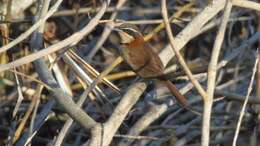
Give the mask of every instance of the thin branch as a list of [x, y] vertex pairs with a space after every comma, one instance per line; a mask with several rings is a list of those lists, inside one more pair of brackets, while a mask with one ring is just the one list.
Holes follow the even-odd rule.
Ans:
[[233, 5], [238, 6], [244, 8], [252, 9], [253, 10], [260, 11], [260, 3], [254, 2], [255, 1], [243, 0], [233, 0], [232, 3]]
[[253, 71], [250, 82], [247, 93], [246, 97], [241, 110], [240, 113], [239, 119], [238, 121], [236, 130], [235, 135], [233, 139], [233, 141], [232, 146], [236, 146], [238, 136], [240, 129], [240, 128], [244, 114], [245, 114], [245, 109], [248, 102], [250, 93], [251, 93], [254, 80], [255, 74], [257, 69], [257, 65], [259, 58], [259, 57], [258, 55], [255, 61], [255, 64], [253, 70]]
[[229, 1], [227, 1], [226, 4], [225, 10], [224, 12], [222, 21], [217, 35], [215, 40], [213, 49], [212, 53], [211, 58], [208, 69], [208, 81], [207, 86], [208, 84], [207, 95], [208, 95], [206, 99], [204, 101], [203, 123], [202, 132], [202, 136], [201, 138], [202, 142], [202, 146], [207, 146], [209, 145], [210, 131], [210, 120], [214, 94], [216, 77], [217, 69], [217, 65], [221, 47], [222, 44], [224, 39], [224, 36], [226, 28], [231, 11], [232, 7], [232, 3]]
[[[159, 105], [151, 105], [151, 106], [148, 111], [148, 112], [138, 119], [138, 120], [131, 128], [127, 134], [127, 135], [136, 136], [137, 136], [146, 129], [147, 129], [148, 126], [162, 115], [168, 109], [166, 104], [163, 104]], [[124, 139], [117, 145], [120, 146], [131, 145], [134, 140], [135, 139]]]
[[[213, 5], [211, 4], [209, 5], [196, 16], [180, 33], [175, 37], [174, 46], [177, 50], [181, 50], [191, 39], [195, 37], [194, 34], [200, 34], [197, 32], [200, 32], [204, 25], [209, 21], [215, 16], [224, 8], [226, 0], [215, 0]], [[162, 60], [163, 63], [166, 67], [166, 65], [174, 56], [175, 55], [171, 47], [171, 45], [167, 45], [160, 53], [159, 55]]]
[[[34, 62], [34, 63], [36, 67], [36, 70], [39, 75], [43, 81], [44, 81], [55, 90], [52, 93], [53, 95], [57, 101], [73, 119], [79, 123], [85, 130], [90, 129], [96, 125], [97, 124], [95, 120], [93, 119], [87, 114], [77, 105], [74, 102], [70, 96], [65, 93], [64, 92], [59, 86], [50, 72], [46, 64], [43, 59], [39, 59]], [[87, 26], [86, 26], [79, 32], [77, 36], [83, 37], [85, 33], [86, 34], [90, 33], [90, 32], [98, 23], [98, 22], [105, 12], [106, 9], [109, 3], [105, 2], [102, 4], [102, 8], [98, 14], [89, 22]], [[38, 37], [33, 37], [31, 41], [31, 48], [37, 49], [41, 48], [39, 40], [37, 41], [34, 39]], [[72, 45], [76, 44], [80, 39], [79, 39], [75, 42], [71, 42]], [[39, 51], [37, 52], [42, 52], [40, 51]]]
[[[80, 107], [81, 107], [89, 94], [104, 77], [109, 73], [119, 64], [123, 61], [122, 58], [117, 58], [114, 62], [101, 73], [98, 76], [89, 86], [81, 95], [78, 101], [77, 102], [77, 106]], [[67, 133], [67, 132], [71, 126], [73, 122], [73, 119], [71, 118], [69, 118], [65, 123], [62, 129], [62, 133]], [[61, 134], [63, 135], [59, 135], [58, 139], [56, 140], [55, 145], [56, 146], [60, 145], [62, 143], [63, 139], [65, 136], [65, 134]]]
[[[118, 9], [114, 6], [112, 6], [107, 8], [106, 12], [116, 12], [114, 11], [123, 12], [129, 12], [133, 11], [139, 14], [153, 14], [160, 13], [160, 9], [159, 7], [145, 8], [126, 7], [121, 7]], [[62, 10], [55, 12], [52, 16], [52, 17], [69, 16], [77, 14], [75, 13], [81, 14], [85, 14], [97, 12], [100, 10], [100, 7], [93, 9], [93, 7], [83, 7], [85, 8], [80, 8], [77, 12], [73, 9], [69, 10]], [[172, 7], [168, 9], [172, 10], [174, 9], [178, 9], [181, 7], [176, 6], [174, 8]], [[194, 11], [198, 11], [197, 9], [193, 9]]]
[[[16, 73], [14, 73], [16, 82], [17, 84], [17, 88], [18, 94], [17, 101], [15, 107], [13, 111], [12, 117], [14, 118], [15, 117], [17, 113], [24, 98], [23, 95], [20, 82]], [[15, 68], [14, 69], [15, 71]]]
[[46, 17], [44, 17], [40, 19], [30, 28], [25, 32], [22, 34], [17, 38], [11, 42], [7, 45], [4, 46], [0, 48], [0, 53], [6, 51], [11, 48], [13, 47], [25, 39], [39, 27], [44, 23], [45, 23], [46, 20], [56, 11], [63, 0], [58, 0], [45, 16]]
[[108, 146], [111, 142], [118, 129], [129, 112], [130, 110], [135, 104], [138, 100], [141, 95], [144, 91], [146, 87], [145, 83], [140, 82], [131, 86], [127, 92], [122, 98], [122, 99], [119, 103], [110, 117], [106, 123], [102, 124], [97, 124], [91, 131], [91, 137], [89, 146], [100, 146], [100, 145], [104, 146]]
[[70, 47], [76, 44], [83, 38], [87, 35], [97, 26], [99, 21], [105, 12], [105, 11], [107, 7], [107, 2], [104, 2], [102, 5], [102, 9], [97, 13], [95, 17], [93, 17], [90, 21], [84, 28], [79, 31], [75, 33], [69, 37], [60, 42], [50, 46], [47, 48], [34, 53], [16, 60], [7, 64], [0, 65], [0, 72], [2, 72], [11, 68], [21, 66], [21, 65], [29, 63], [36, 60], [40, 58], [48, 55], [64, 48], [69, 46]]
[[[88, 55], [87, 57], [89, 61], [90, 60], [94, 57], [94, 56], [96, 53], [104, 43], [107, 39], [108, 37], [111, 33], [113, 26], [114, 28], [114, 24], [113, 22], [111, 23], [107, 23], [102, 34], [97, 42], [95, 46]], [[121, 8], [124, 4], [127, 1], [125, 0], [119, 0], [117, 3], [116, 8], [115, 6], [116, 10], [117, 10]], [[112, 21], [114, 21], [117, 15], [118, 11], [114, 11], [111, 16], [110, 19]]]
[[177, 58], [183, 69], [188, 76], [191, 81], [200, 94], [203, 98], [207, 98], [205, 97], [207, 96], [205, 91], [200, 84], [194, 77], [187, 65], [184, 59], [180, 53], [175, 47], [174, 45], [174, 41], [172, 31], [169, 22], [167, 11], [166, 4], [166, 0], [162, 0], [162, 13], [165, 25], [165, 27], [167, 32], [168, 38], [170, 42], [171, 47], [175, 54]]

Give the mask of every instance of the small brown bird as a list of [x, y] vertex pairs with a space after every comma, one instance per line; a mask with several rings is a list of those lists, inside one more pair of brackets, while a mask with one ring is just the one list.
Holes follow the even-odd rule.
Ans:
[[146, 78], [156, 78], [160, 80], [170, 91], [176, 98], [177, 100], [182, 106], [187, 107], [188, 105], [187, 99], [180, 93], [176, 87], [172, 82], [168, 80], [164, 80], [157, 77], [161, 77], [164, 73], [164, 67], [161, 60], [158, 55], [152, 48], [150, 44], [145, 41], [143, 36], [138, 28], [134, 25], [125, 23], [118, 26], [115, 29], [119, 34], [121, 41], [122, 47], [121, 52], [123, 57], [126, 62], [133, 70], [136, 74], [145, 79]]

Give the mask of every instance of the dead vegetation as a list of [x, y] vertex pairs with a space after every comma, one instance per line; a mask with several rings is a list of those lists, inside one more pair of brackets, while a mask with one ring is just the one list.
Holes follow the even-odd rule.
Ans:
[[[0, 145], [51, 145], [58, 146], [87, 145], [98, 146], [117, 145], [121, 146], [134, 145], [164, 146], [173, 145], [177, 146], [214, 145], [226, 146], [230, 145], [249, 146], [257, 146], [259, 142], [260, 78], [259, 48], [260, 44], [260, 3], [256, 1], [240, 0], [185, 1], [175, 0], [132, 0], [103, 1], [41, 0], [35, 1], [3, 0], [0, 3], [0, 97], [1, 102], [0, 106], [1, 114], [0, 127], [1, 131]], [[145, 40], [151, 44], [159, 55], [165, 67], [165, 77], [175, 83], [181, 93], [187, 97], [192, 108], [196, 110], [199, 114], [179, 106], [167, 89], [162, 86], [154, 79], [141, 79], [125, 64], [118, 50], [121, 46], [117, 35], [113, 30], [115, 25], [122, 22], [136, 24], [142, 31]]]

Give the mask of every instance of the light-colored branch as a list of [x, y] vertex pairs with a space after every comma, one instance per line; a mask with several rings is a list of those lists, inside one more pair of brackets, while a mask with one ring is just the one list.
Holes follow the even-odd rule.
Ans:
[[[37, 109], [38, 109], [40, 97], [43, 86], [38, 86], [38, 91], [39, 89], [40, 93], [33, 98], [35, 98], [37, 99], [34, 104], [35, 104], [34, 110], [32, 114], [29, 130], [29, 134], [28, 137], [33, 137], [36, 135], [32, 133], [37, 133], [37, 130], [34, 131], [35, 122]], [[35, 16], [35, 21], [37, 21], [45, 16], [48, 12], [48, 11], [50, 4], [50, 0], [40, 0], [42, 1], [38, 1], [38, 11], [36, 15]], [[47, 21], [44, 21], [34, 33], [33, 31], [32, 38], [31, 37], [32, 41], [36, 35], [37, 35], [41, 36], [39, 38], [43, 36], [38, 34], [43, 34], [45, 22]], [[43, 39], [38, 39], [39, 43], [44, 43], [41, 40]], [[32, 48], [36, 50], [38, 48]], [[28, 140], [27, 142], [29, 142]]]
[[[23, 15], [24, 11], [29, 7], [36, 1], [34, 0], [12, 0], [12, 3], [10, 15], [12, 19], [17, 19], [21, 18], [21, 15]], [[7, 9], [8, 1], [0, 1], [0, 14], [3, 16], [7, 14]]]
[[[0, 65], [0, 72], [7, 70], [11, 68], [21, 66], [21, 65], [29, 63], [38, 59], [42, 57], [46, 56], [59, 50], [65, 47], [72, 46], [78, 43], [81, 39], [87, 35], [97, 26], [99, 21], [105, 12], [107, 5], [105, 1], [102, 5], [102, 9], [98, 12], [94, 18], [92, 18], [90, 22], [81, 30], [75, 33], [69, 37], [60, 42], [50, 46], [47, 48], [34, 53], [16, 60], [7, 64]], [[0, 47], [0, 51], [1, 53], [1, 49]]]
[[203, 123], [202, 132], [202, 136], [201, 138], [202, 142], [202, 146], [207, 146], [209, 145], [210, 131], [210, 125], [211, 109], [212, 107], [214, 94], [215, 86], [216, 79], [217, 67], [218, 60], [221, 48], [224, 38], [224, 36], [226, 28], [231, 11], [232, 7], [232, 3], [229, 1], [226, 2], [225, 10], [223, 16], [223, 17], [219, 30], [217, 34], [212, 53], [211, 58], [208, 69], [208, 73], [207, 94], [208, 95], [206, 99], [204, 101]]
[[258, 11], [260, 11], [260, 3], [254, 2], [255, 1], [243, 0], [233, 0], [232, 3], [234, 5], [239, 7], [246, 8]]
[[172, 31], [169, 22], [167, 11], [166, 4], [166, 0], [162, 0], [162, 13], [165, 25], [166, 30], [170, 44], [171, 47], [183, 69], [188, 76], [190, 80], [201, 95], [204, 99], [205, 99], [207, 95], [206, 93], [200, 84], [193, 76], [184, 59], [180, 53], [175, 47], [174, 45], [174, 41]]
[[[194, 34], [199, 34], [195, 32], [201, 31], [199, 29], [201, 28], [224, 7], [225, 1], [226, 0], [219, 0], [215, 2], [214, 1], [214, 5], [207, 6], [199, 15], [194, 18], [192, 22], [191, 22], [185, 27], [181, 33], [179, 33], [175, 39], [175, 46], [177, 50], [180, 50], [188, 41], [194, 37], [195, 37]], [[76, 33], [64, 40], [45, 49], [14, 61], [7, 64], [0, 65], [0, 72], [7, 70], [15, 66], [16, 67], [20, 66], [27, 63], [31, 62], [39, 58], [47, 55], [57, 51], [66, 46], [74, 42], [77, 42], [82, 38], [81, 31]], [[164, 65], [166, 65], [170, 59], [174, 56], [174, 53], [169, 45], [160, 53], [160, 58], [161, 58]], [[84, 29], [90, 29], [87, 31], [91, 31], [93, 28], [89, 25]], [[89, 32], [85, 34], [83, 34], [83, 36], [88, 34]], [[102, 8], [99, 12], [100, 13], [102, 12]], [[93, 19], [91, 20], [95, 21], [97, 20]]]
[[[142, 132], [153, 122], [164, 113], [168, 109], [166, 104], [163, 104], [159, 105], [152, 105], [149, 109], [147, 113], [145, 114], [140, 118], [138, 120], [131, 128], [127, 134], [128, 135], [137, 136]], [[135, 139], [124, 139], [117, 145], [120, 146], [126, 146], [131, 145], [134, 140]]]
[[145, 83], [137, 83], [132, 86], [129, 89], [117, 106], [107, 122], [103, 124], [97, 124], [91, 131], [91, 137], [89, 146], [108, 146], [112, 140], [118, 128], [119, 128], [123, 121], [125, 117], [126, 117], [130, 110], [138, 100], [141, 95], [145, 89], [146, 87]]
[[[174, 46], [177, 50], [181, 50], [191, 39], [195, 37], [194, 34], [200, 34], [197, 32], [200, 32], [204, 25], [210, 20], [224, 8], [226, 0], [215, 0], [214, 3], [215, 4], [209, 5], [203, 10], [186, 26], [174, 39]], [[169, 44], [159, 55], [162, 60], [163, 64], [166, 65], [174, 56], [175, 55]]]
[[58, 8], [62, 1], [63, 0], [58, 0], [54, 5], [48, 12], [45, 16], [46, 17], [41, 18], [30, 28], [25, 32], [22, 34], [17, 38], [11, 42], [7, 45], [4, 46], [0, 48], [0, 53], [6, 51], [11, 48], [13, 47], [25, 39], [33, 32], [44, 23], [45, 23], [46, 20], [56, 11], [57, 11]]
[[[191, 2], [187, 4], [182, 7], [169, 18], [171, 23], [179, 21], [176, 19], [173, 18], [180, 18], [181, 15], [186, 11], [190, 10], [193, 5], [194, 5], [195, 1], [191, 1]], [[159, 25], [146, 35], [144, 36], [144, 40], [147, 41], [149, 40], [154, 36], [160, 31], [164, 29], [165, 25], [163, 21], [164, 20], [161, 20], [161, 24]], [[169, 8], [168, 9], [169, 11]]]
[[[146, 8], [142, 7], [138, 8], [132, 7], [122, 7], [118, 9], [114, 6], [111, 6], [107, 8], [106, 12], [109, 13], [117, 11], [120, 12], [133, 12], [133, 11], [138, 14], [142, 15], [149, 14], [153, 14], [160, 13], [160, 8], [158, 7], [154, 7], [150, 8], [148, 7]], [[82, 7], [84, 8], [80, 8], [77, 12], [73, 9], [65, 10], [61, 10], [55, 13], [54, 14], [52, 17], [69, 16], [75, 15], [76, 13], [81, 14], [86, 14], [98, 12], [100, 9], [100, 7], [96, 7], [94, 10], [93, 7]], [[170, 10], [183, 8], [179, 6], [173, 6], [175, 7], [171, 7]], [[196, 12], [200, 10], [195, 8], [194, 9], [190, 9], [190, 11]]]
[[[113, 22], [111, 23], [107, 23], [102, 34], [98, 40], [95, 46], [88, 55], [87, 57], [89, 61], [90, 60], [94, 57], [94, 56], [96, 53], [104, 43], [107, 39], [110, 34], [111, 34], [112, 28], [114, 28], [114, 24]], [[127, 0], [119, 0], [116, 6], [116, 10], [117, 10], [123, 6], [126, 1]], [[110, 19], [112, 21], [114, 21], [117, 15], [118, 11], [114, 11], [111, 16]]]
[[[66, 94], [62, 90], [57, 84], [55, 80], [49, 71], [43, 59], [39, 59], [35, 61], [35, 66], [39, 66], [41, 67], [37, 68], [37, 72], [41, 78], [47, 82], [47, 84], [51, 86], [54, 90], [52, 93], [56, 100], [72, 118], [76, 121], [86, 130], [92, 129], [97, 123], [94, 119], [93, 119], [81, 109], [81, 107], [74, 103], [74, 102], [71, 97]], [[91, 32], [96, 26], [103, 15], [109, 3], [110, 2], [105, 2], [102, 4], [102, 8], [99, 12], [83, 29], [79, 31], [77, 36], [80, 37], [74, 42], [72, 42], [66, 45], [73, 45], [77, 43], [83, 36]], [[35, 47], [31, 44], [32, 49], [36, 47], [41, 48], [35, 44]], [[31, 42], [32, 43], [36, 42], [32, 40], [31, 40]], [[42, 51], [38, 51], [36, 54], [40, 52]]]
[[[181, 50], [190, 40], [198, 35], [200, 31], [202, 31], [203, 26], [215, 16], [224, 8], [226, 0], [214, 0], [214, 4], [211, 4], [209, 5], [204, 9], [187, 25], [174, 39], [175, 44], [174, 45], [177, 50]], [[162, 61], [165, 66], [174, 56], [175, 55], [173, 51], [172, 50], [170, 45], [166, 46], [163, 51], [159, 54]], [[238, 6], [245, 7], [247, 6], [248, 8], [252, 7], [255, 9], [259, 9], [258, 5], [259, 3], [256, 6], [255, 2], [244, 0], [233, 0], [234, 5]], [[250, 5], [249, 2], [255, 3], [253, 4], [255, 5]], [[243, 6], [242, 4], [243, 2]]]
[[[79, 66], [75, 61], [71, 59], [67, 53], [65, 53], [63, 57], [62, 57], [66, 64], [67, 63], [73, 70], [74, 71], [79, 75], [80, 79], [81, 78], [89, 85], [93, 81]], [[58, 136], [55, 139], [55, 143], [52, 145], [57, 146], [63, 145], [62, 144], [63, 140], [65, 137], [67, 133], [73, 122], [73, 120], [74, 119], [70, 118], [69, 119], [68, 118], [60, 131]], [[96, 95], [98, 95], [99, 91], [101, 92], [101, 89], [97, 87], [93, 89], [93, 93]]]
[[[108, 67], [100, 74], [98, 76], [89, 86], [81, 95], [78, 101], [77, 100], [77, 104], [80, 108], [82, 106], [87, 97], [100, 81], [102, 81], [103, 78], [109, 73], [119, 64], [123, 61], [122, 58], [118, 58]], [[65, 123], [62, 129], [62, 133], [67, 133], [67, 132], [71, 126], [73, 122], [73, 119], [71, 118], [69, 118]], [[65, 134], [60, 134], [58, 138], [56, 142], [55, 141], [55, 146], [59, 146], [62, 142], [64, 137], [65, 137]]]
[[244, 114], [245, 114], [245, 109], [248, 102], [250, 93], [251, 93], [254, 80], [255, 75], [257, 68], [257, 66], [259, 58], [258, 55], [255, 61], [255, 64], [253, 70], [253, 71], [250, 82], [247, 93], [246, 97], [241, 110], [240, 113], [239, 119], [237, 125], [234, 138], [233, 141], [232, 146], [236, 146], [236, 144], [238, 136], [240, 129], [240, 128]]

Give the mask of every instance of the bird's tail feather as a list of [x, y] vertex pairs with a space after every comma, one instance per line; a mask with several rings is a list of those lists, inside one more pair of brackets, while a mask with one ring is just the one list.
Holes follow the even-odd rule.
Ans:
[[186, 107], [188, 106], [188, 102], [185, 96], [184, 96], [179, 92], [177, 88], [171, 81], [167, 80], [162, 80], [162, 81], [164, 84], [176, 98], [176, 99], [181, 105]]

